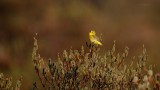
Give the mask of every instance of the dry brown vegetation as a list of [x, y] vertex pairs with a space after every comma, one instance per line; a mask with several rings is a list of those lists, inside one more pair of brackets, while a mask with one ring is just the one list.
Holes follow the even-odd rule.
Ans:
[[64, 49], [63, 55], [58, 55], [58, 56], [57, 60], [54, 60], [48, 59], [48, 61], [43, 59], [38, 52], [38, 47], [37, 40], [38, 39], [34, 38], [35, 41], [32, 56], [32, 58], [37, 75], [39, 78], [41, 85], [42, 86], [38, 86], [36, 82], [32, 85], [34, 90], [44, 88], [42, 89], [49, 90], [102, 90], [148, 90], [152, 89], [159, 90], [160, 86], [159, 81], [160, 76], [158, 74], [156, 75], [153, 74], [153, 66], [150, 65], [148, 68], [146, 64], [147, 58], [147, 51], [143, 44], [143, 47], [142, 54], [137, 57], [134, 57], [130, 59], [130, 64], [127, 64], [124, 62], [127, 58], [129, 49], [127, 46], [124, 50], [124, 53], [118, 53], [116, 52], [116, 48], [115, 41], [113, 47], [113, 48], [106, 53], [107, 54], [101, 55], [99, 54], [100, 50], [100, 47], [89, 43], [86, 43], [88, 49], [84, 49], [83, 45], [81, 49], [82, 50], [74, 50], [70, 49], [69, 51], [65, 50]]

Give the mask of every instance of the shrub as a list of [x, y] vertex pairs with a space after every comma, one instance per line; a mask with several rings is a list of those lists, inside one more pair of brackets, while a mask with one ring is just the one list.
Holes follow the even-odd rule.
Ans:
[[83, 46], [82, 46], [81, 50], [74, 50], [70, 49], [69, 51], [64, 50], [63, 55], [58, 55], [58, 59], [54, 61], [50, 59], [48, 59], [48, 61], [43, 59], [38, 52], [38, 47], [37, 40], [38, 39], [34, 38], [34, 46], [32, 56], [33, 63], [38, 77], [41, 83], [41, 86], [37, 86], [37, 85], [36, 81], [33, 85], [33, 90], [42, 88], [46, 90], [100, 90], [137, 90], [135, 89], [141, 90], [152, 89], [159, 90], [160, 88], [158, 80], [160, 75], [156, 74], [154, 77], [153, 73], [152, 66], [147, 67], [146, 65], [147, 55], [146, 48], [143, 46], [142, 54], [140, 56], [131, 58], [130, 60], [130, 64], [126, 64], [125, 61], [127, 59], [128, 55], [129, 48], [127, 46], [124, 50], [124, 53], [115, 53], [116, 49], [115, 42], [114, 43], [113, 48], [106, 53], [107, 54], [101, 55], [99, 54], [100, 50], [100, 47], [89, 43], [86, 43], [87, 47], [86, 51]]
[[12, 77], [3, 76], [5, 75], [2, 73], [0, 73], [0, 90], [20, 90], [21, 83], [22, 77], [18, 80], [17, 81], [15, 87], [13, 87], [12, 82], [13, 84]]

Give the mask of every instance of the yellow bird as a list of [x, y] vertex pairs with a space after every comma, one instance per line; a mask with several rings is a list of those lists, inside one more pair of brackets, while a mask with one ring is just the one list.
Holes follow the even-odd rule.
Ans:
[[91, 31], [89, 32], [89, 36], [91, 43], [92, 43], [96, 45], [101, 45], [102, 47], [102, 43], [101, 43], [99, 38], [96, 36], [96, 32], [95, 31]]

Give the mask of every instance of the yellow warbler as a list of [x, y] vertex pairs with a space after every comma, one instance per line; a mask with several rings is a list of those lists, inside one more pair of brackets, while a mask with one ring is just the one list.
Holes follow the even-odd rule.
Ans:
[[95, 31], [91, 31], [89, 32], [89, 36], [91, 43], [92, 43], [96, 45], [102, 45], [102, 44], [99, 39], [96, 35], [96, 32]]

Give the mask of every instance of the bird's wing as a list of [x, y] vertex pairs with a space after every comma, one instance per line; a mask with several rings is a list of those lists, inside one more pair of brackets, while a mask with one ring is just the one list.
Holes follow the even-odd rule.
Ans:
[[94, 38], [98, 41], [100, 41], [100, 38], [96, 36]]

